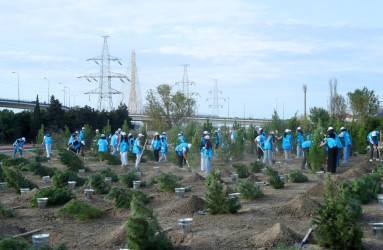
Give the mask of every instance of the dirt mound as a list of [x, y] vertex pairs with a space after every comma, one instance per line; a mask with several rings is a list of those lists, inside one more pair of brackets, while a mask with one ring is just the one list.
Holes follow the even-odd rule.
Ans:
[[174, 206], [170, 208], [166, 211], [166, 213], [171, 214], [181, 214], [179, 215], [188, 214], [192, 214], [196, 213], [200, 210], [204, 210], [205, 201], [201, 198], [198, 197], [194, 195], [192, 195], [192, 196], [179, 202]]
[[231, 177], [232, 174], [234, 174], [230, 171], [228, 167], [222, 167], [221, 170], [221, 176], [222, 178]]
[[362, 170], [357, 168], [353, 168], [349, 170], [348, 170], [342, 174], [345, 177], [352, 180], [356, 179], [360, 177], [364, 174], [366, 173]]
[[[317, 197], [319, 196], [321, 197], [325, 191], [325, 181], [322, 182], [314, 186], [305, 192], [304, 194], [311, 196]], [[341, 175], [336, 175], [331, 177], [333, 181], [335, 187], [338, 187], [341, 182], [343, 181], [347, 182], [351, 182], [349, 179]]]
[[296, 242], [300, 242], [303, 238], [298, 234], [289, 228], [282, 224], [278, 223], [271, 228], [267, 230], [262, 233], [255, 235], [251, 237], [251, 241], [252, 241], [256, 248], [272, 248], [276, 246], [280, 243], [283, 243], [288, 246], [292, 245]]
[[100, 238], [95, 242], [98, 245], [103, 246], [109, 249], [115, 248], [113, 249], [115, 249], [118, 247], [122, 247], [125, 245], [126, 241], [126, 231], [125, 222], [124, 224], [111, 232]]
[[310, 217], [314, 215], [315, 214], [315, 210], [321, 206], [319, 203], [309, 198], [305, 195], [298, 195], [298, 196], [288, 202], [277, 210], [277, 214], [280, 215], [288, 215], [299, 218], [304, 216], [306, 217]]
[[28, 201], [32, 199], [33, 199], [33, 197], [39, 190], [36, 188], [33, 189], [28, 192], [23, 196], [22, 195], [22, 199]]
[[254, 175], [250, 175], [247, 179], [248, 181], [253, 183], [254, 182], [261, 182], [262, 180], [256, 176]]
[[194, 173], [192, 175], [187, 177], [183, 180], [181, 182], [186, 184], [195, 183], [204, 183], [205, 179], [204, 177], [198, 174]]
[[0, 238], [4, 236], [5, 235], [11, 235], [11, 236], [19, 234], [24, 232], [19, 228], [14, 226], [13, 226], [7, 223], [5, 220], [1, 219], [0, 220]]
[[371, 173], [371, 172], [373, 169], [377, 164], [374, 163], [376, 162], [371, 163], [371, 162], [368, 161], [370, 160], [365, 160], [359, 163], [355, 164], [354, 168], [360, 169], [361, 170], [365, 172], [366, 173]]

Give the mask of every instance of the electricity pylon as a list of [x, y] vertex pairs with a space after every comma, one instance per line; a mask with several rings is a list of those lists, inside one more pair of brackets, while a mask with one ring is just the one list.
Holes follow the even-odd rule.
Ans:
[[93, 61], [100, 66], [100, 73], [93, 73], [78, 77], [79, 78], [84, 78], [90, 82], [92, 80], [99, 83], [99, 87], [98, 88], [85, 93], [83, 94], [98, 94], [98, 99], [97, 110], [113, 110], [112, 94], [121, 94], [121, 92], [111, 88], [111, 78], [118, 78], [123, 83], [125, 78], [125, 80], [130, 81], [127, 76], [119, 73], [115, 73], [110, 71], [110, 61], [117, 61], [121, 65], [120, 59], [116, 57], [110, 56], [108, 46], [107, 40], [110, 36], [103, 36], [104, 40], [102, 52], [100, 57], [95, 57], [86, 60], [89, 61]]
[[209, 104], [209, 108], [212, 108], [212, 111], [213, 115], [218, 116], [219, 116], [219, 108], [223, 108], [223, 105], [219, 104], [219, 100], [224, 100], [225, 102], [225, 98], [219, 97], [219, 94], [222, 94], [222, 91], [219, 90], [217, 84], [218, 79], [215, 79], [214, 89], [210, 91], [209, 90], [209, 94], [212, 94], [213, 96], [206, 99], [206, 101], [212, 100], [213, 103], [210, 106]]
[[185, 67], [184, 68], [183, 78], [182, 81], [179, 81], [174, 84], [179, 85], [183, 84], [182, 85], [182, 93], [183, 93], [185, 97], [189, 98], [194, 95], [198, 95], [198, 93], [192, 92], [189, 91], [189, 85], [195, 85], [195, 82], [188, 79], [188, 76], [187, 67], [191, 65], [187, 64], [185, 64], [181, 66]]

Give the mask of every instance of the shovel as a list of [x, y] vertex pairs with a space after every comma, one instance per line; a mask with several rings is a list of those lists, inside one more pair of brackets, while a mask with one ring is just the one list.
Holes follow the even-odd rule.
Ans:
[[186, 162], [188, 169], [189, 172], [192, 172], [188, 162], [186, 159]]
[[305, 243], [309, 237], [313, 230], [311, 227], [308, 232], [305, 236], [301, 243], [295, 243], [294, 246], [301, 248], [308, 248], [309, 244], [305, 244]]

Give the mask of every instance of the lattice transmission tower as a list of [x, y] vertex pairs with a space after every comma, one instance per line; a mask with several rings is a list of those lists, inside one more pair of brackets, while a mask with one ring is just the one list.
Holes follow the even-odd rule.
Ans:
[[86, 61], [93, 61], [100, 66], [100, 73], [93, 73], [78, 77], [79, 78], [84, 78], [90, 82], [92, 80], [99, 83], [99, 87], [98, 88], [85, 93], [83, 94], [98, 94], [97, 110], [113, 110], [112, 94], [121, 94], [121, 92], [116, 90], [111, 87], [111, 78], [118, 78], [122, 83], [125, 80], [130, 81], [127, 75], [116, 73], [110, 71], [110, 61], [117, 61], [121, 66], [122, 64], [119, 58], [111, 56], [109, 53], [108, 44], [107, 40], [110, 36], [103, 36], [104, 40], [101, 56], [88, 59]]
[[185, 64], [181, 66], [185, 67], [184, 68], [183, 78], [181, 81], [177, 81], [175, 84], [179, 86], [182, 85], [182, 92], [185, 96], [185, 97], [189, 98], [194, 95], [198, 95], [198, 93], [194, 92], [190, 92], [189, 87], [190, 86], [195, 85], [195, 82], [188, 79], [188, 74], [187, 67], [191, 65], [187, 64]]
[[214, 88], [213, 90], [209, 91], [209, 94], [212, 94], [213, 96], [206, 99], [206, 101], [212, 101], [212, 104], [208, 106], [210, 107], [208, 108], [212, 108], [212, 114], [216, 116], [219, 116], [219, 108], [223, 108], [223, 105], [219, 104], [219, 100], [224, 100], [225, 102], [225, 98], [219, 97], [219, 94], [222, 94], [222, 91], [219, 90], [217, 84], [218, 79], [215, 79]]

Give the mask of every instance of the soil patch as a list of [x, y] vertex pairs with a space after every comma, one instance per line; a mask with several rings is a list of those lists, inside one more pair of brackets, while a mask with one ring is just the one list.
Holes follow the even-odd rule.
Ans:
[[221, 176], [222, 178], [231, 177], [232, 173], [227, 167], [222, 167], [221, 170]]
[[288, 246], [292, 245], [296, 242], [300, 242], [303, 238], [298, 234], [289, 228], [282, 224], [278, 223], [272, 227], [262, 233], [255, 235], [251, 238], [251, 240], [255, 247], [260, 248], [262, 247], [267, 248], [272, 248], [276, 246], [280, 243], [283, 243]]
[[102, 237], [97, 240], [96, 239], [96, 244], [102, 246], [103, 246], [107, 249], [111, 249], [124, 246], [126, 242], [126, 229], [125, 222], [124, 224], [111, 232]]
[[[322, 182], [314, 186], [308, 190], [304, 193], [305, 195], [317, 197], [321, 197], [325, 191], [325, 181]], [[337, 175], [331, 177], [333, 181], [335, 187], [338, 187], [339, 185], [342, 181], [350, 183], [351, 181], [347, 178], [341, 175]]]
[[248, 181], [252, 183], [257, 182], [262, 182], [262, 180], [256, 176], [254, 175], [250, 175], [247, 179]]
[[317, 208], [321, 207], [321, 205], [317, 202], [309, 198], [305, 195], [298, 195], [298, 196], [288, 202], [277, 210], [277, 214], [280, 215], [289, 215], [291, 216], [300, 218], [304, 216], [307, 217], [311, 217], [315, 215], [315, 212]]
[[4, 236], [5, 235], [9, 235], [11, 236], [19, 234], [26, 231], [24, 231], [19, 228], [15, 226], [13, 226], [7, 223], [5, 220], [1, 219], [0, 220], [0, 238]]
[[196, 213], [200, 210], [204, 210], [205, 201], [201, 198], [198, 197], [194, 195], [191, 195], [190, 197], [177, 203], [176, 205], [168, 209], [166, 213], [171, 214], [181, 214], [179, 215], [188, 214], [192, 214]]
[[205, 179], [204, 177], [198, 174], [194, 173], [190, 176], [189, 176], [180, 182], [187, 184], [196, 183], [204, 183]]

